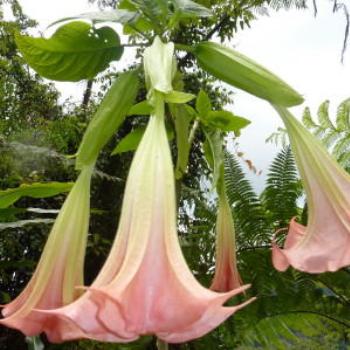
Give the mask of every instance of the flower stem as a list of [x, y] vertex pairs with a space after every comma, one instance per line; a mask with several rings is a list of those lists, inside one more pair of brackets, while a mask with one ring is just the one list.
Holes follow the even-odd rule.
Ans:
[[168, 350], [169, 348], [168, 343], [161, 341], [163, 340], [157, 339], [157, 346], [158, 350]]

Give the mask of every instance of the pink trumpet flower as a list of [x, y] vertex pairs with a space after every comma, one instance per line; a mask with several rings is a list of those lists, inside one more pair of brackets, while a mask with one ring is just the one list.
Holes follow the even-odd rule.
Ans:
[[283, 271], [290, 265], [299, 270], [311, 273], [321, 273], [327, 271], [335, 271], [350, 264], [350, 177], [327, 152], [321, 143], [300, 124], [285, 108], [275, 106], [286, 126], [296, 161], [306, 192], [308, 207], [308, 223], [306, 227], [298, 223], [293, 219], [290, 224], [288, 234], [284, 245], [284, 249], [280, 249], [274, 240], [272, 251], [272, 260], [276, 269]]
[[240, 287], [242, 283], [237, 267], [234, 223], [231, 210], [226, 193], [223, 189], [222, 192], [219, 196], [219, 205], [216, 226], [216, 233], [217, 237], [216, 244], [216, 259], [215, 274], [210, 289], [220, 292], [226, 292]]
[[[68, 306], [49, 312], [53, 316], [79, 327], [86, 337], [121, 342], [130, 342], [142, 335], [154, 334], [163, 341], [170, 343], [184, 342], [202, 336], [216, 327], [231, 315], [251, 302], [253, 298], [237, 306], [224, 307], [223, 303], [233, 296], [246, 290], [249, 286], [244, 286], [225, 293], [217, 293], [201, 286], [194, 277], [188, 267], [182, 254], [177, 235], [176, 224], [176, 206], [173, 167], [164, 122], [164, 106], [162, 94], [154, 91], [153, 100], [155, 109], [141, 142], [135, 154], [129, 173], [126, 185], [120, 221], [115, 241], [109, 256], [95, 282], [81, 298]], [[48, 334], [50, 340], [61, 341], [74, 338], [74, 333], [67, 334], [63, 333], [59, 334]]]
[[83, 169], [62, 207], [51, 231], [36, 269], [30, 281], [19, 296], [3, 308], [2, 313], [4, 318], [0, 320], [0, 324], [19, 330], [28, 336], [38, 335], [52, 326], [48, 317], [35, 311], [35, 309], [54, 309], [67, 304], [78, 298], [82, 292], [75, 288], [83, 283], [83, 269], [86, 243], [89, 221], [90, 195], [90, 182], [93, 166]]

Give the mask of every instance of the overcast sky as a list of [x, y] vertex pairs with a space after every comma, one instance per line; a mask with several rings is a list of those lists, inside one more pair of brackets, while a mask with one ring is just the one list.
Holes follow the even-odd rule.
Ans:
[[[269, 17], [261, 17], [256, 21], [252, 22], [251, 28], [238, 33], [233, 41], [229, 45], [235, 46], [236, 49], [252, 58], [281, 77], [297, 90], [304, 95], [306, 102], [302, 106], [292, 109], [296, 115], [300, 116], [305, 106], [310, 106], [314, 114], [320, 103], [327, 99], [331, 100], [331, 112], [335, 112], [336, 107], [341, 101], [350, 96], [350, 47], [345, 57], [344, 64], [340, 64], [340, 56], [345, 27], [345, 20], [342, 13], [332, 14], [332, 2], [318, 1], [318, 16], [314, 18], [312, 10], [304, 11], [280, 11], [276, 13], [271, 11]], [[244, 116], [253, 121], [252, 125], [245, 129], [240, 140], [241, 148], [245, 153], [246, 157], [251, 159], [257, 167], [266, 173], [266, 168], [276, 151], [276, 147], [265, 143], [265, 139], [281, 124], [273, 109], [265, 102], [243, 92], [237, 91], [234, 105], [227, 107], [238, 115]], [[54, 20], [67, 16], [95, 10], [93, 6], [87, 4], [87, 0], [62, 0], [58, 1], [38, 0], [20, 0], [25, 12], [31, 17], [39, 22], [42, 30]], [[80, 100], [84, 86], [83, 83], [67, 83], [58, 85], [64, 97], [71, 95]], [[264, 175], [257, 177], [252, 174], [250, 176], [259, 190], [263, 187]], [[124, 56], [124, 62], [131, 58]]]

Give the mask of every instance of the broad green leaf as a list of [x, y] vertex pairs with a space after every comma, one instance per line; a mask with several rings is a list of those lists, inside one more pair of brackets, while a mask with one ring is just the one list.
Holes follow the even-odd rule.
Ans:
[[207, 118], [204, 120], [207, 122], [208, 126], [216, 128], [226, 132], [234, 132], [236, 136], [240, 136], [240, 130], [250, 124], [250, 121], [244, 118], [236, 116], [232, 113], [228, 111], [212, 111], [207, 114]]
[[201, 42], [195, 46], [193, 53], [197, 59], [200, 66], [215, 77], [231, 85], [246, 91], [256, 96], [271, 102], [275, 104], [287, 107], [300, 104], [304, 101], [303, 97], [278, 77], [254, 61], [234, 50], [213, 42]]
[[168, 103], [180, 104], [184, 104], [194, 99], [195, 97], [196, 96], [192, 94], [179, 91], [174, 91], [174, 90], [169, 93], [165, 95], [165, 101]]
[[[129, 34], [136, 35], [141, 33], [145, 33], [154, 29], [154, 24], [153, 26], [152, 22], [145, 18], [145, 16], [138, 16], [133, 20], [128, 23], [125, 24], [123, 30], [124, 30], [124, 34], [129, 35]], [[121, 0], [119, 3], [118, 9], [122, 9], [127, 10], [131, 12], [136, 12], [141, 13], [138, 7], [129, 0]]]
[[92, 79], [100, 72], [106, 69], [112, 60], [119, 60], [123, 52], [123, 48], [120, 44], [119, 37], [115, 31], [108, 27], [104, 27], [97, 29], [84, 22], [77, 21], [66, 24], [58, 29], [51, 38], [47, 39], [43, 38], [36, 38], [20, 35], [16, 35], [16, 42], [27, 63], [37, 72], [44, 77], [50, 79], [60, 81], [77, 81], [85, 79]]
[[[140, 127], [133, 130], [123, 138], [112, 152], [111, 155], [115, 155], [127, 152], [136, 150], [141, 140], [146, 129], [146, 127]], [[173, 139], [174, 135], [172, 131], [167, 129], [167, 135], [169, 140]]]
[[111, 155], [115, 155], [126, 152], [135, 150], [139, 144], [145, 131], [145, 127], [141, 127], [133, 130], [120, 141], [116, 147], [112, 152]]
[[207, 115], [212, 109], [211, 101], [210, 101], [209, 97], [205, 91], [201, 90], [200, 91], [196, 100], [196, 109], [201, 118], [205, 118]]
[[325, 129], [329, 128], [334, 129], [334, 127], [329, 117], [329, 100], [325, 100], [320, 106], [318, 110], [318, 119], [321, 126]]
[[129, 110], [127, 115], [150, 115], [152, 111], [153, 108], [152, 107], [147, 100], [144, 100], [132, 106]]
[[124, 26], [124, 30], [125, 34], [133, 34], [144, 33], [148, 31], [161, 32], [163, 26], [166, 22], [169, 14], [168, 1], [166, 0], [124, 0], [120, 2], [119, 8], [137, 12], [143, 14], [136, 20], [132, 22], [134, 23], [129, 23]]
[[110, 22], [115, 22], [123, 24], [136, 20], [139, 15], [136, 13], [131, 11], [120, 9], [115, 9], [117, 10], [92, 12], [80, 14], [76, 16], [66, 17], [56, 21], [51, 24], [50, 27], [57, 24], [68, 21], [80, 19], [84, 19], [92, 21], [93, 23]]
[[174, 3], [175, 10], [179, 11], [181, 15], [181, 17], [208, 17], [212, 16], [212, 12], [207, 8], [193, 1], [189, 0], [172, 0], [173, 5]]
[[43, 198], [51, 197], [62, 193], [70, 191], [74, 183], [69, 182], [65, 183], [55, 182], [49, 182], [47, 183], [43, 183], [23, 184], [16, 188], [10, 188], [6, 190], [0, 191], [0, 208], [7, 208], [18, 200], [22, 197]]
[[124, 120], [137, 95], [139, 85], [137, 71], [130, 71], [120, 75], [113, 84], [100, 105], [89, 125], [84, 135], [77, 154], [76, 167], [79, 169], [96, 161], [99, 153], [117, 130]]

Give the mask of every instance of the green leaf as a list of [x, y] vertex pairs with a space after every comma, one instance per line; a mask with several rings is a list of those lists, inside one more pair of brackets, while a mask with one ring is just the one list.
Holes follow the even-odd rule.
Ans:
[[131, 71], [122, 74], [117, 78], [101, 103], [93, 118], [89, 124], [77, 153], [76, 166], [79, 169], [96, 161], [99, 153], [112, 136], [118, 129], [124, 120], [137, 95], [139, 85], [138, 76], [136, 71]]
[[132, 106], [129, 110], [127, 115], [129, 116], [132, 115], [150, 115], [153, 109], [153, 108], [146, 99]]
[[92, 12], [80, 14], [76, 16], [66, 17], [56, 21], [52, 23], [49, 27], [67, 21], [79, 19], [83, 19], [90, 20], [94, 23], [109, 22], [115, 22], [123, 24], [133, 21], [137, 19], [138, 15], [137, 13], [126, 10], [120, 9], [115, 9], [117, 10]]
[[174, 91], [174, 90], [169, 93], [165, 95], [165, 101], [168, 103], [180, 104], [184, 104], [194, 99], [195, 97], [196, 96], [192, 94], [179, 91]]
[[[136, 150], [141, 140], [146, 129], [146, 127], [140, 127], [133, 130], [122, 139], [118, 144], [111, 154], [112, 156], [115, 155], [127, 152]], [[172, 131], [167, 129], [167, 135], [169, 140], [173, 139], [174, 135]]]
[[74, 183], [68, 182], [64, 183], [58, 182], [49, 182], [47, 183], [43, 183], [23, 184], [16, 188], [10, 188], [6, 190], [0, 191], [0, 208], [7, 208], [18, 200], [22, 197], [43, 198], [51, 197], [62, 193], [70, 191]]
[[111, 155], [115, 155], [126, 152], [135, 150], [139, 144], [145, 131], [145, 127], [141, 127], [133, 130], [120, 141], [116, 147], [112, 152]]
[[201, 118], [205, 118], [207, 115], [212, 109], [211, 101], [210, 101], [209, 97], [205, 91], [201, 90], [200, 91], [196, 100], [196, 109]]
[[106, 69], [111, 61], [119, 60], [123, 52], [123, 48], [120, 44], [119, 37], [115, 31], [108, 27], [104, 27], [97, 29], [84, 22], [71, 22], [61, 27], [48, 39], [17, 35], [16, 42], [27, 63], [37, 72], [42, 76], [49, 79], [60, 81], [78, 81], [84, 79], [92, 79], [100, 72]]
[[205, 120], [209, 126], [219, 129], [226, 132], [230, 132], [230, 131], [234, 132], [236, 136], [240, 136], [240, 130], [250, 124], [250, 121], [242, 117], [235, 116], [234, 114], [228, 111], [212, 111], [208, 113], [208, 114]]
[[175, 10], [180, 12], [182, 18], [190, 17], [208, 17], [212, 16], [212, 12], [207, 8], [193, 1], [189, 0], [173, 0], [173, 5], [174, 3]]

